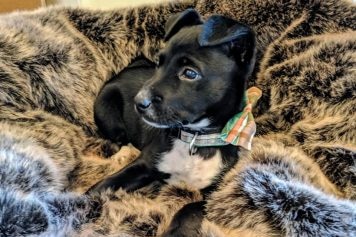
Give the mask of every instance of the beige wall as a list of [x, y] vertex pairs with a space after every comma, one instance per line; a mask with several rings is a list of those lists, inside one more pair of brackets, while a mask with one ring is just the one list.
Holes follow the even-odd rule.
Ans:
[[160, 0], [107, 0], [103, 1], [97, 0], [81, 0], [81, 4], [85, 6], [96, 8], [110, 8], [117, 7], [130, 6], [134, 6], [144, 4], [150, 4], [160, 2]]
[[44, 2], [43, 0], [0, 0], [0, 13], [9, 12], [17, 10], [29, 10], [41, 7]]
[[169, 0], [47, 0], [45, 1], [49, 4], [47, 5], [55, 4], [59, 4], [69, 6], [80, 6], [97, 9], [109, 9], [128, 6], [135, 6], [145, 4], [152, 4], [167, 1], [171, 1]]
[[57, 4], [67, 6], [81, 6], [89, 8], [98, 9], [108, 9], [124, 7], [131, 6], [135, 6], [145, 4], [152, 4], [167, 1], [174, 1], [172, 0], [0, 0], [0, 13], [4, 13], [19, 10], [30, 10], [35, 9], [42, 6], [46, 6]]

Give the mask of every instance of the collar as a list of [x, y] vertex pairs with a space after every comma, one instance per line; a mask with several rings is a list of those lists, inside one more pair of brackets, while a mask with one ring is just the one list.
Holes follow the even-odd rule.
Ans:
[[245, 92], [243, 101], [244, 105], [244, 109], [231, 118], [220, 133], [203, 134], [199, 134], [199, 132], [190, 132], [183, 130], [179, 130], [178, 138], [184, 142], [189, 143], [189, 151], [190, 155], [194, 155], [196, 152], [198, 147], [202, 147], [223, 146], [230, 144], [236, 146], [241, 146], [247, 150], [251, 150], [252, 140], [255, 134], [256, 130], [256, 126], [252, 112], [252, 107], [256, 104], [257, 100], [262, 96], [262, 92], [259, 88], [255, 87], [251, 87]]
[[190, 155], [194, 155], [196, 152], [198, 147], [205, 147], [220, 146], [224, 146], [229, 144], [230, 143], [224, 141], [221, 137], [221, 133], [203, 134], [199, 134], [199, 132], [191, 133], [184, 130], [180, 130], [178, 136], [178, 138], [182, 141], [186, 143], [189, 143], [189, 151]]

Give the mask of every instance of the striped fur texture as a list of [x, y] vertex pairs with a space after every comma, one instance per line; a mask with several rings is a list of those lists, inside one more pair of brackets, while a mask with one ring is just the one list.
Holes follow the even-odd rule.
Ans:
[[118, 170], [138, 156], [139, 151], [129, 146], [122, 147], [100, 138], [93, 120], [93, 102], [101, 87], [110, 77], [128, 65], [132, 59], [141, 54], [151, 59], [163, 45], [164, 23], [170, 15], [193, 6], [204, 16], [223, 14], [250, 25], [256, 31], [258, 54], [257, 65], [249, 83], [262, 89], [263, 95], [256, 107], [257, 136], [253, 143], [251, 152], [242, 152], [236, 165], [224, 178], [217, 191], [208, 199], [206, 217], [201, 226], [201, 236], [356, 236], [356, 31], [356, 6], [345, 0], [193, 0], [129, 9], [120, 9], [109, 11], [93, 11], [82, 9], [48, 8], [35, 11], [14, 13], [0, 16], [0, 236], [158, 236], [163, 233], [175, 213], [185, 204], [202, 199], [200, 193], [184, 184], [158, 189], [153, 185], [134, 194], [106, 192], [99, 196], [84, 196], [80, 194], [97, 181]]

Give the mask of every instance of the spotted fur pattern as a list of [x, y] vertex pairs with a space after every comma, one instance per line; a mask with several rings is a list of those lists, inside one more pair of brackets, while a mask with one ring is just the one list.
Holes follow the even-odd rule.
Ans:
[[128, 65], [132, 59], [141, 54], [151, 59], [163, 45], [164, 22], [172, 14], [193, 6], [206, 17], [212, 14], [223, 14], [248, 24], [256, 31], [258, 55], [257, 66], [249, 84], [260, 87], [264, 94], [255, 111], [258, 133], [251, 152], [242, 152], [236, 165], [224, 178], [218, 189], [207, 201], [207, 213], [201, 229], [202, 236], [356, 236], [356, 97], [355, 46], [356, 6], [345, 0], [198, 0], [189, 2], [182, 1], [153, 6], [107, 11], [94, 11], [79, 9], [51, 8], [0, 16], [0, 232], [0, 236], [20, 236], [31, 235], [56, 236], [158, 236], [163, 233], [175, 212], [185, 204], [203, 199], [199, 193], [184, 184], [160, 189], [153, 185], [134, 194], [128, 194], [122, 191], [104, 193], [99, 196], [84, 196], [80, 194], [97, 181], [121, 168], [134, 159], [139, 152], [132, 147], [123, 147], [100, 138], [93, 121], [93, 101], [105, 81]]

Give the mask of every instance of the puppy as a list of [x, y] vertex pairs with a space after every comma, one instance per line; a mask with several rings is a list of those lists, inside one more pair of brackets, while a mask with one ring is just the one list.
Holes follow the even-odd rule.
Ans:
[[[157, 65], [153, 67], [147, 60], [139, 59], [120, 74], [105, 85], [95, 102], [95, 120], [103, 136], [118, 142], [131, 142], [142, 151], [140, 157], [122, 170], [94, 185], [88, 192], [100, 191], [110, 188], [114, 190], [122, 188], [128, 191], [134, 191], [154, 181], [160, 181], [172, 184], [184, 182], [208, 194], [219, 181], [219, 178], [237, 162], [239, 147], [228, 144], [219, 144], [219, 135], [228, 120], [244, 108], [243, 98], [248, 78], [254, 66], [255, 39], [253, 31], [247, 26], [220, 15], [214, 15], [203, 22], [198, 13], [191, 9], [168, 19], [166, 26], [166, 46], [159, 54]], [[167, 236], [196, 236], [196, 228], [192, 228], [192, 215], [197, 220], [193, 222], [198, 225], [202, 218], [204, 209], [204, 202], [190, 204], [183, 208], [175, 217]]]

